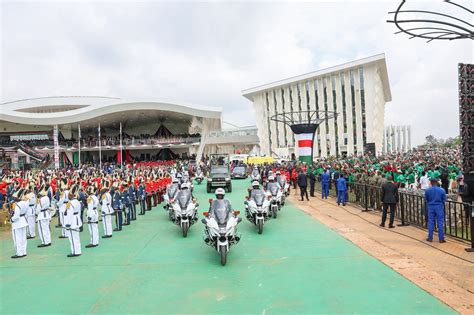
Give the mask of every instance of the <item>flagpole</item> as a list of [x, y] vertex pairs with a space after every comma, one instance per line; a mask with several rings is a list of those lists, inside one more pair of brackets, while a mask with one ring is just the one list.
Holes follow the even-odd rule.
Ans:
[[98, 130], [99, 146], [99, 162], [100, 170], [102, 170], [102, 166], [101, 153], [101, 139], [100, 128], [100, 124], [99, 122]]
[[123, 170], [123, 163], [122, 146], [122, 124], [120, 121], [120, 158], [121, 166], [121, 170]]
[[79, 169], [81, 166], [81, 131], [80, 124], [78, 124], [78, 149], [79, 147], [78, 155]]

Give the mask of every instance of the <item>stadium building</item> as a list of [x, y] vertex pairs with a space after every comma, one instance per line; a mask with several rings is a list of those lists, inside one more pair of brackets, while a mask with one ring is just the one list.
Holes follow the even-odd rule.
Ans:
[[26, 165], [46, 167], [56, 167], [87, 162], [114, 162], [138, 160], [149, 160], [153, 159], [164, 160], [180, 157], [194, 157], [199, 160], [202, 155], [221, 150], [231, 153], [241, 150], [249, 150], [257, 144], [256, 128], [245, 128], [241, 130], [222, 131], [221, 108], [199, 106], [191, 104], [154, 100], [125, 99], [106, 97], [75, 96], [77, 97], [50, 97], [20, 100], [1, 104], [0, 121], [0, 159], [14, 168]]
[[322, 157], [361, 154], [371, 150], [374, 154], [383, 152], [384, 138], [384, 118], [385, 104], [391, 101], [391, 93], [384, 53], [374, 56], [263, 85], [242, 91], [244, 97], [252, 101], [255, 109], [260, 147], [263, 153], [290, 158], [296, 153], [295, 138], [290, 128], [282, 122], [271, 121], [271, 117], [277, 113], [309, 110], [338, 112], [337, 118], [324, 121], [317, 130], [313, 143], [313, 157]]

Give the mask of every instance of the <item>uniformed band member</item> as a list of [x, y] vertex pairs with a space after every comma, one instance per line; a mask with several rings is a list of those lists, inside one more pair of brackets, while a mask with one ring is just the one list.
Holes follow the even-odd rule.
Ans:
[[114, 209], [116, 220], [116, 227], [113, 231], [121, 231], [122, 229], [123, 222], [122, 207], [123, 207], [122, 200], [122, 196], [121, 194], [117, 183], [115, 183], [113, 187], [114, 189], [112, 201], [113, 211]]
[[36, 223], [36, 196], [32, 186], [30, 186], [28, 190], [25, 191], [25, 193], [28, 198], [28, 210], [26, 215], [26, 219], [28, 223], [27, 236], [28, 240], [36, 237], [36, 233], [35, 229]]
[[11, 218], [12, 226], [12, 234], [16, 253], [13, 257], [12, 255], [11, 258], [21, 258], [27, 256], [27, 231], [28, 223], [25, 217], [27, 213], [29, 205], [28, 201], [28, 197], [24, 197], [24, 190], [25, 189], [21, 188], [11, 195], [13, 202], [11, 205], [11, 210], [13, 214]]
[[66, 206], [69, 201], [69, 193], [68, 189], [67, 180], [65, 179], [60, 182], [60, 188], [61, 190], [59, 198], [57, 205], [58, 205], [59, 219], [59, 225], [61, 228], [61, 234], [58, 238], [67, 238], [66, 233], [65, 225], [64, 222], [65, 218]]
[[69, 239], [71, 248], [71, 253], [66, 256], [68, 257], [76, 257], [81, 255], [80, 230], [81, 225], [82, 227], [82, 222], [80, 218], [81, 206], [80, 202], [78, 200], [78, 186], [76, 185], [71, 188], [69, 195], [69, 201], [66, 206], [65, 219], [65, 227], [67, 231], [67, 235]]
[[94, 186], [90, 186], [87, 192], [88, 193], [87, 202], [87, 217], [88, 227], [90, 235], [90, 243], [84, 247], [86, 248], [97, 247], [99, 244], [99, 228], [98, 230], [99, 216], [97, 208], [99, 203], [98, 199], [96, 195], [96, 190]]
[[46, 247], [51, 245], [51, 236], [50, 225], [51, 215], [49, 210], [50, 206], [50, 200], [48, 196], [49, 185], [43, 184], [38, 192], [38, 196], [36, 208], [36, 215], [38, 226], [38, 230], [41, 242], [42, 243], [36, 247]]
[[102, 219], [104, 230], [104, 234], [101, 238], [112, 238], [112, 216], [114, 212], [112, 205], [112, 198], [110, 192], [109, 193], [110, 187], [110, 181], [104, 180], [102, 185], [101, 196], [101, 205]]
[[137, 193], [140, 206], [140, 215], [144, 215], [145, 214], [146, 206], [146, 193], [145, 186], [143, 181], [142, 179], [138, 188], [138, 193]]

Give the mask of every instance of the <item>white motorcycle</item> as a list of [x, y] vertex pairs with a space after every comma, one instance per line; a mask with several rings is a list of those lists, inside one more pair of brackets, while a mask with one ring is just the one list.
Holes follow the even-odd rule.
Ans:
[[278, 210], [279, 211], [281, 207], [282, 195], [283, 194], [282, 189], [279, 188], [278, 185], [274, 184], [275, 185], [269, 185], [273, 183], [269, 183], [267, 186], [267, 190], [270, 197], [270, 205], [271, 213], [273, 218], [277, 218], [278, 214]]
[[202, 172], [200, 171], [199, 171], [196, 173], [195, 180], [198, 184], [199, 185], [201, 184], [204, 178], [204, 176]]
[[259, 172], [252, 172], [250, 176], [250, 178], [251, 182], [256, 181], [260, 182], [261, 184], [261, 177]]
[[168, 211], [169, 218], [172, 222], [173, 214], [173, 205], [175, 201], [175, 197], [178, 191], [178, 187], [177, 186], [173, 186], [172, 189], [169, 190], [167, 189], [166, 193], [163, 195], [164, 205], [163, 207], [165, 211]]
[[197, 220], [197, 214], [198, 204], [195, 199], [191, 199], [191, 193], [188, 189], [185, 194], [183, 191], [178, 194], [172, 206], [173, 212], [173, 217], [172, 219], [176, 225], [180, 226], [182, 230], [183, 237], [187, 237], [190, 226], [194, 224]]
[[262, 234], [264, 224], [270, 217], [269, 209], [270, 205], [270, 201], [266, 194], [262, 190], [261, 192], [256, 194], [251, 198], [246, 196], [247, 200], [244, 202], [247, 208], [246, 215], [247, 219], [252, 223], [257, 226], [258, 230], [258, 234]]
[[[237, 225], [241, 222], [241, 218], [238, 217], [241, 211], [234, 211], [226, 218], [219, 218], [211, 217], [207, 211], [202, 214], [206, 217], [202, 221], [205, 226], [205, 233], [204, 240], [206, 244], [215, 248], [220, 255], [221, 261], [221, 265], [226, 265], [227, 259], [227, 255], [231, 246], [237, 244], [240, 240], [240, 236], [237, 232]], [[225, 213], [225, 203], [213, 202], [211, 198], [210, 203], [217, 207], [223, 207], [222, 213]], [[219, 202], [224, 200], [215, 200]]]

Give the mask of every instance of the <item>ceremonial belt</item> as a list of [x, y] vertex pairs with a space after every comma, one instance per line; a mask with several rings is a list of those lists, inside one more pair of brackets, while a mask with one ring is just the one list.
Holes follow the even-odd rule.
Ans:
[[90, 221], [87, 223], [92, 224], [96, 224], [100, 222], [98, 221]]
[[20, 214], [20, 217], [25, 217], [26, 214]]
[[29, 207], [32, 207], [36, 205], [37, 204], [30, 204]]
[[42, 209], [44, 210], [40, 210], [40, 212], [45, 212], [49, 210], [47, 209]]
[[73, 212], [73, 215], [78, 215], [80, 213], [78, 212]]
[[93, 210], [96, 210], [98, 208], [94, 207]]

